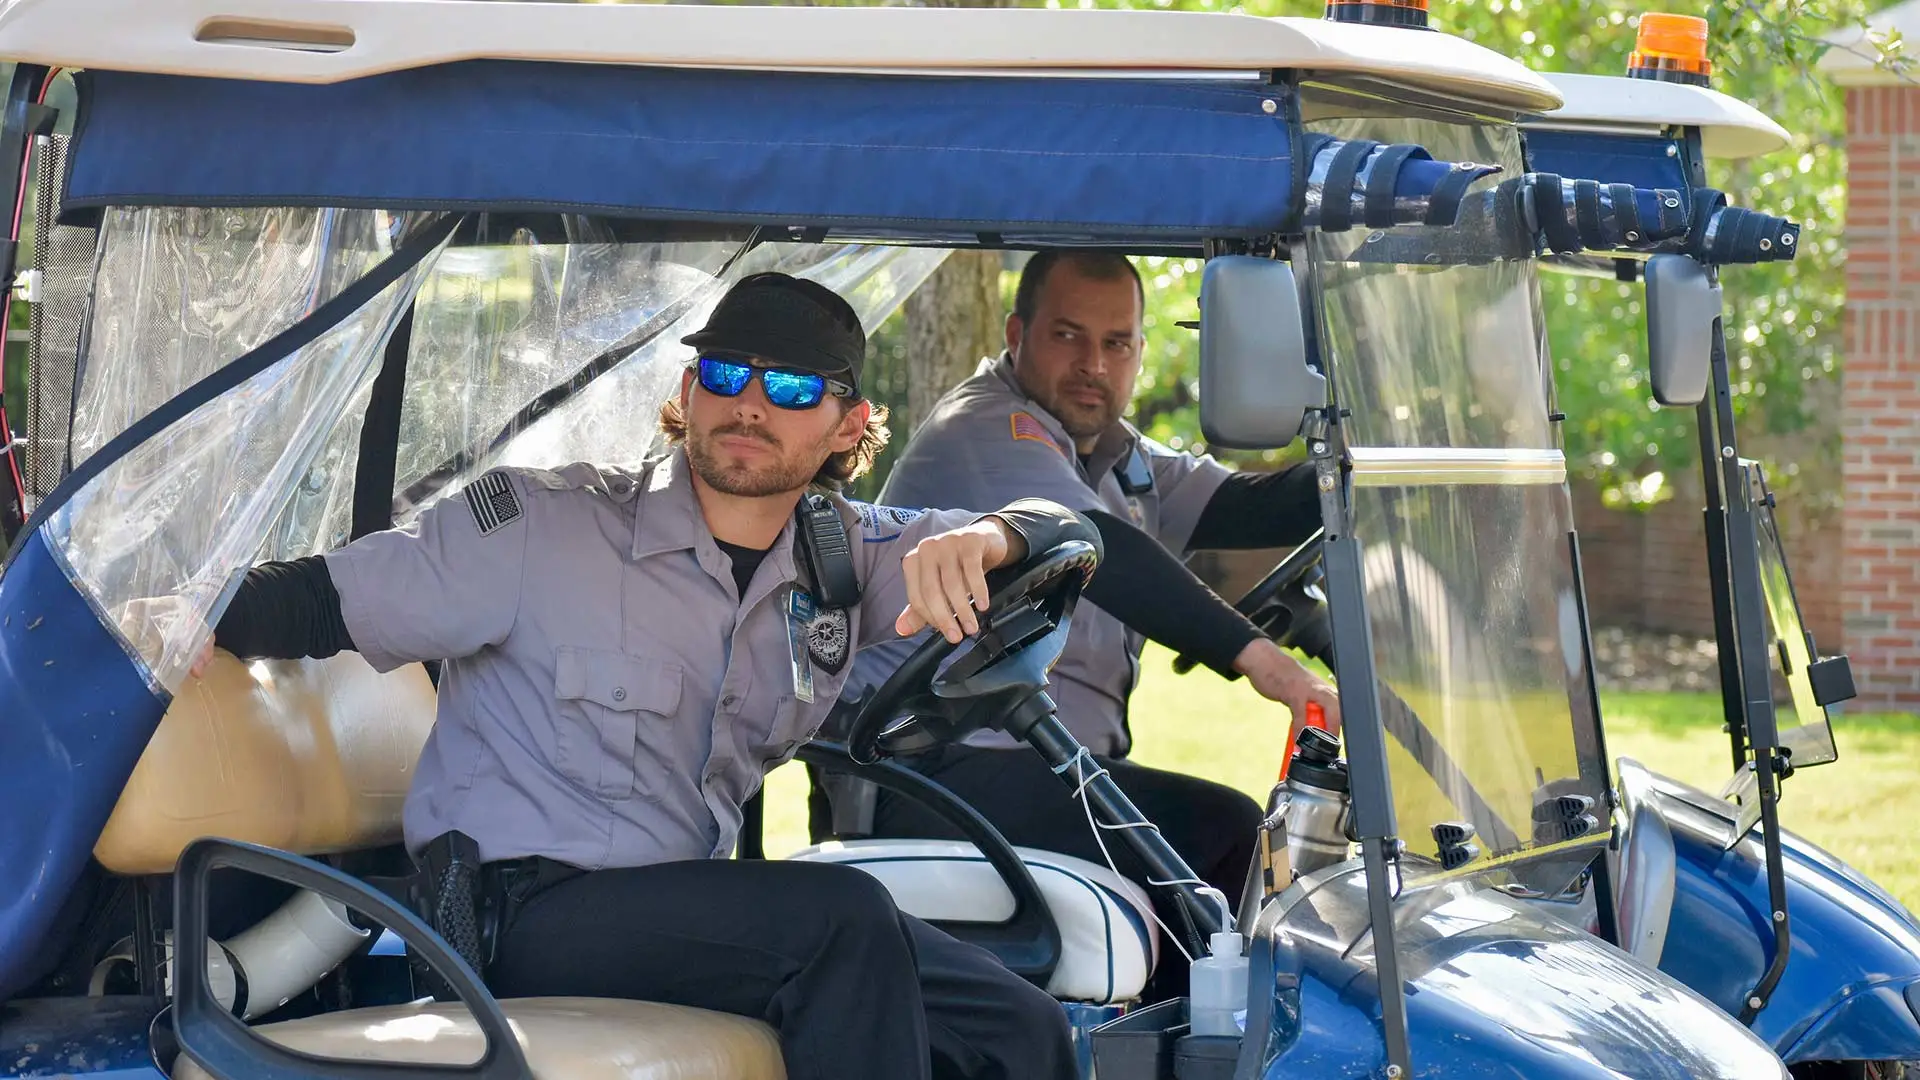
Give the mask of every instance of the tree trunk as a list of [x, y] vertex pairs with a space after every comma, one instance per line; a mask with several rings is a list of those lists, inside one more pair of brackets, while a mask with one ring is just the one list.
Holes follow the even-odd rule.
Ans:
[[[912, 433], [944, 392], [972, 373], [982, 357], [996, 355], [1003, 347], [1003, 317], [1000, 295], [1001, 252], [955, 251], [906, 303], [908, 388], [905, 417], [896, 412], [893, 429], [899, 439]], [[1018, 0], [916, 0], [918, 6], [986, 8], [1021, 6]]]
[[893, 428], [898, 438], [912, 434], [943, 393], [972, 373], [982, 357], [996, 355], [1004, 346], [1000, 290], [1001, 254], [994, 251], [955, 251], [905, 304], [907, 339], [907, 391], [905, 417], [896, 414]]

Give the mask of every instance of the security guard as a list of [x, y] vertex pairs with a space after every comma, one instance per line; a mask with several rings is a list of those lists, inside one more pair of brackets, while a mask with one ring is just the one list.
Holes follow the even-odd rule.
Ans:
[[503, 996], [589, 995], [666, 1001], [762, 1018], [779, 1031], [789, 1077], [1073, 1077], [1069, 1030], [1059, 1005], [981, 951], [900, 913], [879, 883], [858, 869], [818, 864], [730, 860], [746, 798], [813, 733], [839, 694], [858, 645], [931, 627], [958, 642], [988, 601], [983, 574], [1069, 539], [1098, 540], [1086, 520], [1043, 500], [1019, 500], [991, 515], [852, 505], [832, 491], [867, 467], [886, 439], [884, 415], [858, 396], [866, 337], [852, 308], [824, 286], [778, 274], [755, 274], [728, 291], [703, 329], [684, 339], [699, 355], [660, 420], [675, 449], [630, 471], [575, 464], [553, 472], [498, 468], [402, 528], [371, 535], [324, 556], [254, 568], [218, 628], [217, 643], [241, 656], [321, 656], [356, 648], [378, 669], [443, 658], [438, 717], [404, 807], [406, 846], [429, 869], [467, 846], [498, 890], [481, 907], [497, 913], [487, 982]]
[[[1128, 762], [1127, 708], [1145, 638], [1170, 645], [1230, 677], [1244, 675], [1263, 696], [1288, 704], [1298, 724], [1309, 701], [1320, 704], [1337, 730], [1338, 702], [1335, 692], [1213, 593], [1179, 561], [1193, 549], [1274, 547], [1302, 542], [1320, 523], [1313, 474], [1305, 467], [1274, 474], [1235, 473], [1209, 457], [1177, 452], [1145, 437], [1122, 418], [1141, 366], [1143, 289], [1131, 263], [1118, 255], [1048, 251], [1033, 256], [1024, 269], [1006, 325], [1007, 350], [943, 396], [895, 464], [880, 500], [893, 505], [985, 508], [1017, 496], [1040, 496], [1087, 513], [1106, 541], [1103, 569], [1089, 584], [1049, 687], [1064, 723], [1207, 883], [1236, 898], [1242, 889], [1261, 810], [1251, 798], [1224, 785]], [[1104, 861], [1081, 809], [1069, 802], [1070, 792], [1034, 753], [1012, 750], [1008, 735], [983, 729], [963, 745], [937, 749], [914, 764], [983, 812], [1013, 843]], [[881, 791], [874, 804], [874, 835], [956, 837], [950, 827], [917, 804]], [[914, 642], [898, 642], [861, 654], [852, 687], [878, 684], [910, 652]], [[1153, 996], [1184, 993], [1185, 966], [1163, 962]], [[1147, 872], [1119, 845], [1109, 845], [1126, 874], [1144, 883]], [[815, 800], [815, 832], [822, 832], [823, 807]]]

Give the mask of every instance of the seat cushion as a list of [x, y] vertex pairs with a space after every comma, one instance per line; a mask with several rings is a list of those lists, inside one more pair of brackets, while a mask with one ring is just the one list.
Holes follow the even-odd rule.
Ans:
[[[558, 997], [510, 999], [501, 1002], [537, 1080], [784, 1080], [785, 1072], [777, 1037], [768, 1025], [748, 1018], [673, 1005], [613, 999]], [[254, 1031], [285, 1047], [323, 1057], [391, 1063], [460, 1065], [478, 1061], [485, 1040], [464, 1005], [431, 1003], [351, 1010], [258, 1027]], [[208, 1080], [210, 1075], [182, 1054], [173, 1073], [176, 1080]]]
[[147, 745], [95, 846], [95, 856], [107, 869], [124, 874], [170, 873], [184, 845], [201, 836], [216, 835], [313, 855], [371, 847], [399, 840], [404, 800], [419, 756], [435, 720], [436, 694], [422, 667], [413, 664], [382, 675], [353, 651], [322, 660], [244, 662], [220, 651], [201, 679], [187, 679]]
[[[1104, 866], [1041, 849], [1015, 848], [1031, 872], [1060, 929], [1062, 954], [1046, 990], [1059, 1000], [1103, 1004], [1137, 999], [1157, 959], [1157, 934], [1151, 904], [1145, 890]], [[884, 883], [900, 910], [927, 921], [940, 922], [964, 941], [965, 929], [950, 924], [1003, 922], [1014, 914], [1014, 896], [975, 845], [960, 841], [878, 839], [827, 843], [803, 849], [789, 858], [855, 865]]]

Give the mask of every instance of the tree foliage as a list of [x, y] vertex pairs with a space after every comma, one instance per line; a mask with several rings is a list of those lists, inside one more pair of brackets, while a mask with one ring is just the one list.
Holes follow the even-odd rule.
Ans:
[[[1708, 17], [1717, 89], [1759, 108], [1793, 132], [1790, 148], [1748, 162], [1711, 164], [1708, 180], [1739, 204], [1790, 218], [1806, 226], [1801, 251], [1793, 263], [1731, 269], [1725, 274], [1729, 355], [1747, 448], [1777, 459], [1769, 470], [1777, 477], [1813, 476], [1824, 482], [1801, 485], [1808, 496], [1837, 500], [1840, 313], [1844, 305], [1845, 123], [1843, 94], [1812, 72], [1825, 34], [1864, 22], [1868, 6], [1855, 0], [1685, 0], [1652, 8]], [[1692, 413], [1657, 408], [1646, 389], [1644, 316], [1640, 286], [1546, 272], [1540, 277], [1570, 460], [1601, 483], [1610, 501], [1626, 504], [1656, 500], [1671, 489], [1662, 476], [1697, 467]], [[1638, 9], [1616, 0], [1433, 0], [1434, 24], [1544, 71], [1620, 74], [1633, 47]], [[1154, 294], [1150, 306], [1151, 357], [1135, 419], [1165, 441], [1193, 444], [1199, 437], [1195, 405], [1195, 340], [1172, 322], [1192, 317], [1198, 283], [1197, 262], [1142, 258]], [[1048, 4], [1231, 11], [1257, 15], [1319, 16], [1323, 5], [1314, 0], [1048, 0]], [[1904, 67], [1899, 40], [1871, 41], [1877, 61]]]

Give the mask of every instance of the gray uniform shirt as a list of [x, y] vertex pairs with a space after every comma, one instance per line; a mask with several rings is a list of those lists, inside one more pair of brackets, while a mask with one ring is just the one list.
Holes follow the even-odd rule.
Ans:
[[791, 653], [789, 606], [797, 576], [790, 520], [742, 596], [697, 504], [683, 451], [676, 451], [632, 472], [576, 464], [554, 471], [495, 469], [402, 529], [371, 535], [325, 557], [352, 641], [371, 664], [382, 672], [413, 661], [444, 659], [437, 717], [404, 806], [404, 830], [410, 851], [455, 828], [477, 839], [484, 860], [541, 855], [590, 869], [730, 856], [741, 824], [741, 803], [819, 727], [851, 669], [851, 650], [864, 640], [896, 637], [892, 624], [907, 602], [900, 557], [922, 538], [979, 519], [974, 512], [918, 513], [833, 500], [848, 527], [863, 599], [840, 620], [822, 615], [803, 634], [814, 700], [800, 701]]
[[[1231, 472], [1212, 458], [1174, 451], [1140, 434], [1122, 420], [1103, 434], [1084, 466], [1061, 422], [1021, 391], [1007, 354], [983, 360], [975, 374], [943, 395], [894, 466], [879, 500], [889, 505], [980, 509], [997, 507], [1022, 496], [1050, 499], [1076, 511], [1099, 510], [1130, 521], [1181, 557], [1208, 501]], [[1075, 612], [1068, 642], [1053, 671], [1050, 692], [1068, 729], [1094, 753], [1120, 755], [1130, 749], [1126, 721], [1127, 700], [1135, 684], [1144, 637], [1083, 598]], [[854, 686], [877, 684], [910, 653], [915, 641], [895, 641], [864, 651], [857, 659]], [[1126, 494], [1112, 468], [1140, 448], [1153, 475], [1152, 491], [1136, 495]], [[983, 730], [965, 740], [972, 745], [1016, 746], [1006, 734]]]

